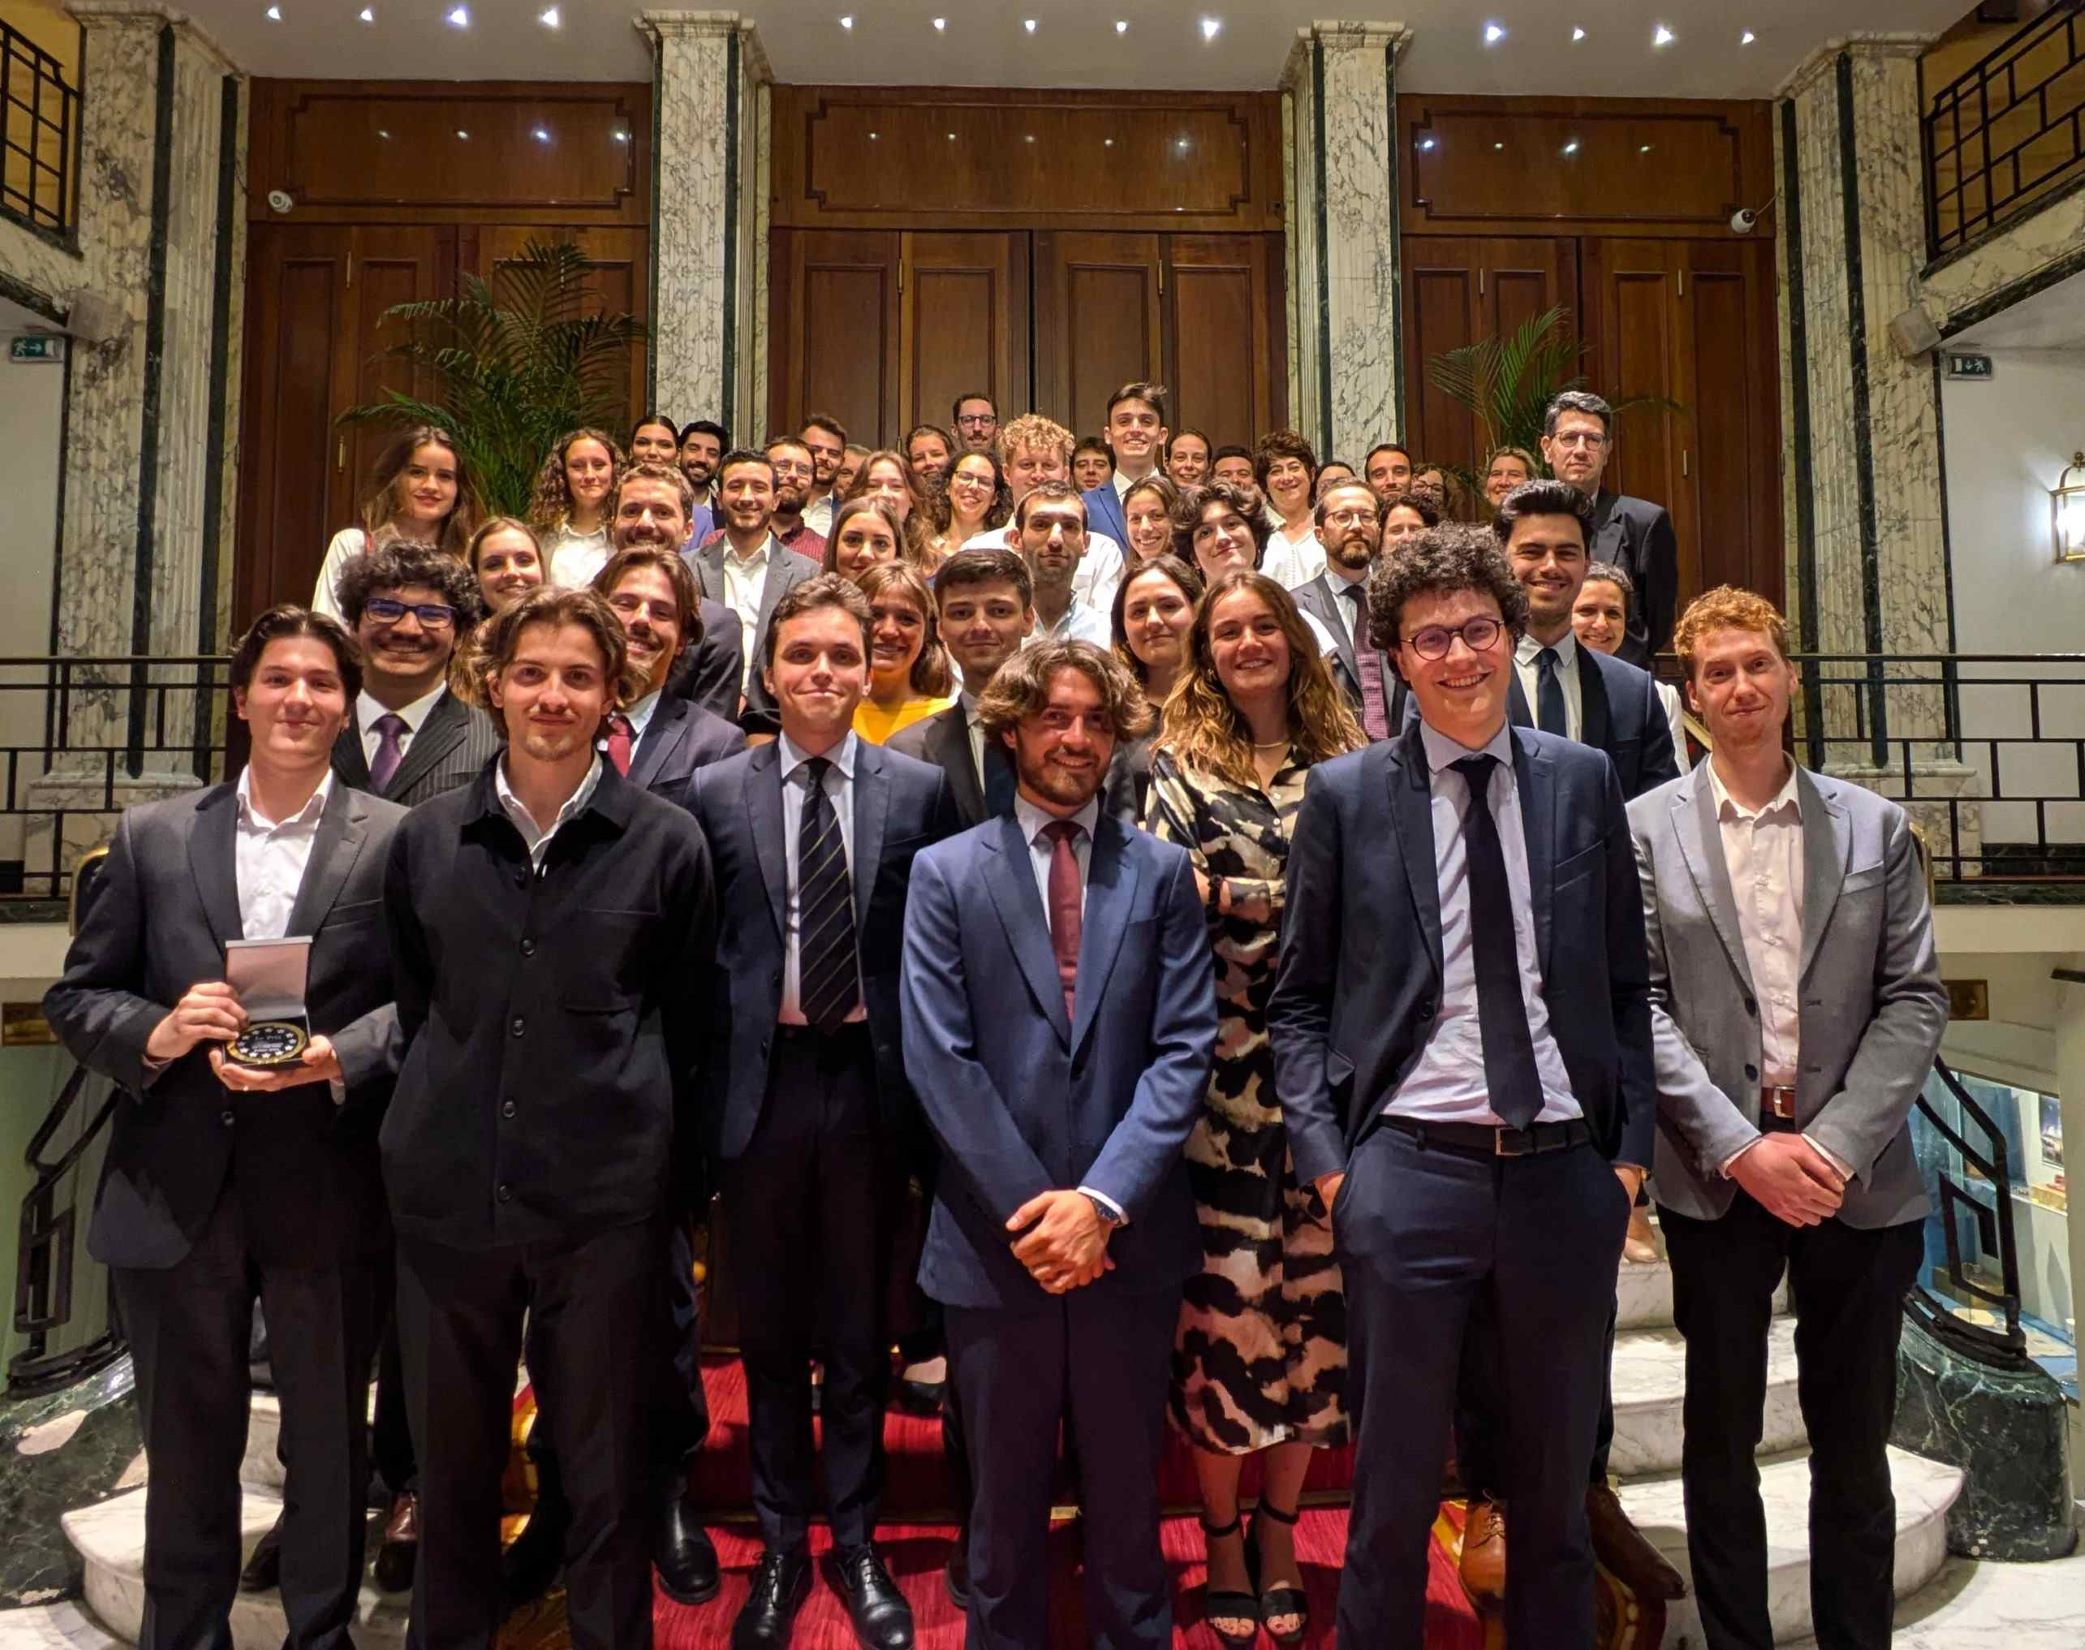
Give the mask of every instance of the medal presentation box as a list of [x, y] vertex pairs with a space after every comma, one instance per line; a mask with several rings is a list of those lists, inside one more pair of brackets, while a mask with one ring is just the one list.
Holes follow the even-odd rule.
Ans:
[[307, 936], [274, 940], [226, 942], [226, 981], [232, 985], [249, 1017], [246, 1029], [226, 1047], [227, 1059], [242, 1065], [265, 1070], [299, 1063], [310, 1041], [306, 996], [311, 939]]

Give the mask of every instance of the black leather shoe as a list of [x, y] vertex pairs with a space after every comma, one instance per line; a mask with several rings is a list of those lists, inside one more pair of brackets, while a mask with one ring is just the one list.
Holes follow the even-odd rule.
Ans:
[[893, 1401], [907, 1413], [933, 1419], [940, 1415], [946, 1389], [946, 1382], [929, 1382], [900, 1377], [893, 1384]]
[[566, 1528], [565, 1508], [540, 1501], [519, 1536], [503, 1550], [501, 1565], [501, 1589], [504, 1612], [510, 1613], [543, 1596], [553, 1586], [561, 1570]]
[[716, 1550], [694, 1507], [683, 1493], [676, 1493], [661, 1510], [653, 1541], [653, 1561], [663, 1591], [678, 1603], [693, 1605], [709, 1601], [720, 1589], [720, 1573]]
[[857, 1639], [863, 1650], [912, 1650], [914, 1639], [914, 1613], [889, 1574], [874, 1546], [867, 1544], [834, 1553], [831, 1563], [833, 1583], [847, 1605]]
[[280, 1577], [280, 1544], [282, 1524], [280, 1514], [275, 1522], [263, 1535], [240, 1573], [239, 1586], [244, 1592], [263, 1592], [277, 1589]]
[[794, 1619], [810, 1590], [811, 1570], [807, 1553], [801, 1548], [788, 1551], [764, 1550], [752, 1577], [750, 1594], [732, 1625], [731, 1650], [787, 1650]]

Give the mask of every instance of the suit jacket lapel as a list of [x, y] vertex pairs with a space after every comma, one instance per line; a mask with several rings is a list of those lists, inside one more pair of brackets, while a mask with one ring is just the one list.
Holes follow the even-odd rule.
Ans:
[[1408, 724], [1401, 739], [1387, 747], [1391, 814], [1400, 843], [1401, 859], [1437, 981], [1444, 976], [1444, 967], [1439, 888], [1431, 809], [1431, 780], [1417, 720]]
[[686, 702], [662, 697], [655, 709], [643, 735], [638, 742], [627, 779], [635, 786], [643, 790], [666, 761], [668, 757], [688, 735], [692, 719], [687, 713]]
[[189, 838], [190, 866], [206, 916], [220, 945], [244, 937], [237, 889], [235, 855], [235, 830], [238, 804], [234, 787], [228, 783], [205, 795], [197, 804]]
[[360, 855], [366, 830], [362, 801], [349, 789], [336, 785], [323, 812], [287, 926], [288, 935], [314, 935], [331, 909]]
[[1612, 717], [1605, 676], [1595, 654], [1580, 645], [1576, 649], [1581, 705], [1580, 742], [1606, 751], [1611, 748]]
[[[1329, 572], [1319, 575], [1315, 583], [1322, 593], [1321, 604], [1326, 610], [1318, 616], [1327, 621], [1336, 641], [1338, 659], [1358, 695], [1361, 679], [1358, 667], [1357, 638], [1348, 628], [1355, 616], [1348, 610], [1344, 610], [1344, 599], [1341, 593], [1342, 587]], [[1359, 623], [1366, 625], [1366, 605], [1364, 601]]]
[[1510, 665], [1509, 694], [1509, 723], [1517, 727], [1531, 727], [1535, 725], [1532, 713], [1524, 691], [1517, 660]]
[[1033, 874], [1028, 843], [1016, 818], [1010, 814], [998, 817], [985, 837], [985, 844], [995, 852], [996, 864], [988, 862], [986, 880], [992, 901], [1011, 944], [1018, 965], [1033, 996], [1068, 1047], [1072, 1031], [1065, 1015], [1062, 986], [1051, 941], [1047, 916]]
[[411, 740], [384, 795], [394, 798], [404, 795], [425, 776], [463, 740], [469, 715], [468, 708], [451, 692], [445, 692], [436, 702]]
[[960, 699], [953, 707], [935, 717], [924, 744], [929, 757], [949, 775], [953, 793], [965, 820], [976, 821], [986, 817], [986, 803], [970, 743], [967, 712]]
[[756, 632], [745, 637], [748, 649], [755, 648], [756, 637], [764, 637], [774, 608], [783, 594], [796, 583], [792, 559], [795, 555], [776, 539], [771, 541], [768, 562], [764, 575]]
[[786, 907], [787, 869], [778, 744], [770, 743], [756, 748], [748, 767], [745, 792], [749, 826], [762, 872], [777, 937], [786, 943]]
[[1851, 832], [1844, 810], [1822, 793], [1805, 770], [1797, 766], [1796, 779], [1802, 818], [1804, 852], [1803, 931], [1799, 980], [1806, 976], [1840, 895], [1847, 872], [1852, 846]]
[[1080, 954], [1075, 995], [1076, 1023], [1072, 1031], [1071, 1047], [1075, 1052], [1088, 1033], [1105, 995], [1107, 983], [1125, 935], [1128, 913], [1133, 909], [1140, 876], [1136, 864], [1125, 853], [1128, 827], [1104, 816], [1096, 825], [1091, 848], [1081, 930]]
[[1736, 973], [1749, 995], [1754, 991], [1715, 811], [1714, 789], [1707, 777], [1707, 762], [1693, 769], [1671, 804], [1675, 834], [1711, 922]]
[[1556, 805], [1553, 761], [1545, 751], [1531, 750], [1517, 734], [1512, 736], [1515, 779], [1527, 855], [1538, 961], [1544, 979], [1549, 977], [1554, 874], [1557, 859], [1559, 819]]
[[858, 739], [856, 746], [853, 806], [854, 810], [851, 884], [856, 910], [857, 933], [865, 931], [885, 837], [890, 798], [890, 783], [880, 748]]
[[363, 750], [359, 731], [352, 716], [336, 740], [332, 754], [332, 767], [342, 784], [364, 791], [372, 789], [371, 778]]
[[694, 559], [697, 572], [700, 593], [711, 600], [722, 603], [725, 599], [724, 554], [724, 541], [720, 539], [715, 543], [702, 548]]

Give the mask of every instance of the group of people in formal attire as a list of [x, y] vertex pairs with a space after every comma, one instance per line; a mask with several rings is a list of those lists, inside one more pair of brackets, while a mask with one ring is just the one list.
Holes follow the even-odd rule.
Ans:
[[[401, 436], [362, 523], [333, 542], [312, 604], [265, 612], [236, 645], [229, 685], [251, 752], [237, 779], [125, 812], [46, 1013], [71, 1052], [123, 1089], [90, 1231], [133, 1348], [148, 1456], [145, 1650], [223, 1647], [238, 1579], [249, 1329], [259, 1300], [283, 1413], [284, 1519], [266, 1544], [296, 1650], [345, 1650], [363, 1577], [371, 1455], [387, 1492], [376, 1577], [412, 1590], [412, 1637], [425, 1650], [491, 1646], [509, 1609], [561, 1577], [579, 1650], [648, 1646], [654, 1589], [701, 1604], [721, 1583], [688, 1470], [707, 1435], [693, 1228], [727, 1235], [761, 1555], [731, 1629], [736, 1650], [785, 1646], [813, 1580], [811, 1525], [829, 1523], [828, 1575], [867, 1650], [908, 1650], [915, 1620], [878, 1547], [885, 1410], [896, 1392], [939, 1408], [960, 1531], [944, 1577], [980, 1650], [1049, 1643], [1047, 1532], [1062, 1471], [1080, 1508], [1085, 1635], [1111, 1650], [1173, 1642], [1158, 1479], [1169, 1428], [1193, 1446], [1208, 1567], [1197, 1613], [1222, 1644], [1299, 1643], [1313, 1625], [1293, 1535], [1315, 1452], [1350, 1446], [1353, 1489], [1335, 1625], [1342, 1645], [1421, 1646], [1434, 1516], [1445, 1492], [1472, 1497], [1464, 1573], [1520, 1646], [1591, 1647], [1596, 1559], [1648, 1592], [1681, 1587], [1607, 1485], [1616, 1271], [1657, 1210], [1686, 1351], [1684, 1478], [1692, 1584], [1714, 1650], [1771, 1644], [1758, 1472], [1768, 1325], [1784, 1271], [1798, 1301], [1799, 1394], [1812, 1442], [1814, 1595], [1822, 1642], [1880, 1646], [1890, 1637], [1894, 1346], [1926, 1207], [1906, 1124], [1946, 1021], [1922, 868], [1900, 808], [1792, 760], [1786, 623], [1761, 596], [1719, 587], [1678, 615], [1665, 512], [1602, 489], [1613, 414], [1583, 391], [1550, 406], [1542, 452], [1493, 455], [1477, 524], [1393, 442], [1337, 467], [1283, 431], [1248, 452], [1168, 429], [1165, 390], [1135, 382], [1113, 396], [1098, 456], [1053, 421], [968, 396], [896, 451], [858, 452], [829, 418], [752, 451], [712, 424], [576, 432], [547, 457], [533, 520], [478, 517], [459, 444], [431, 427]], [[306, 937], [308, 1046], [290, 1064], [249, 1064], [227, 945]], [[518, 1364], [536, 1394], [537, 1510], [503, 1553], [499, 1519]], [[1670, 648], [1704, 758], [1691, 768], [1679, 697], [1641, 666]]]

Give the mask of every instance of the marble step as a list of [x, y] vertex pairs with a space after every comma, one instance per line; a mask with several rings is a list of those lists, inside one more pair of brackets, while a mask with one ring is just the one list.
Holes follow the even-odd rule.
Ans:
[[[1662, 1253], [1656, 1261], [1642, 1264], [1623, 1263], [1617, 1279], [1618, 1327], [1623, 1330], [1643, 1328], [1669, 1328], [1673, 1324], [1672, 1281], [1669, 1263]], [[1776, 1316], [1787, 1312], [1787, 1291], [1785, 1280], [1775, 1299]]]
[[[1625, 1480], [1663, 1476], [1679, 1471], [1683, 1433], [1684, 1345], [1675, 1328], [1622, 1330], [1617, 1336], [1612, 1366], [1615, 1428], [1609, 1471]], [[1770, 1327], [1761, 1454], [1776, 1455], [1802, 1448], [1807, 1441], [1797, 1399], [1793, 1318], [1777, 1318]]]
[[0, 1650], [117, 1650], [122, 1642], [76, 1600], [0, 1610]]
[[[1806, 1455], [1797, 1454], [1761, 1462], [1761, 1486], [1769, 1535], [1769, 1606], [1776, 1644], [1806, 1640], [1812, 1632], [1808, 1535], [1809, 1466]], [[1965, 1481], [1961, 1470], [1892, 1448], [1888, 1453], [1896, 1503], [1895, 1592], [1901, 1605], [1936, 1579], [1947, 1561], [1945, 1517]], [[1692, 1574], [1687, 1556], [1681, 1484], [1675, 1477], [1623, 1486], [1619, 1496], [1634, 1522], [1683, 1574]], [[1703, 1650], [1706, 1643], [1692, 1594], [1670, 1606], [1660, 1650]]]
[[249, 1414], [249, 1429], [241, 1471], [241, 1483], [250, 1488], [265, 1489], [278, 1494], [283, 1486], [285, 1474], [277, 1453], [280, 1424], [280, 1406], [276, 1394], [270, 1391], [256, 1391], [252, 1397]]

